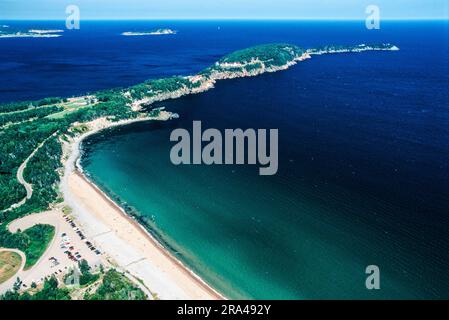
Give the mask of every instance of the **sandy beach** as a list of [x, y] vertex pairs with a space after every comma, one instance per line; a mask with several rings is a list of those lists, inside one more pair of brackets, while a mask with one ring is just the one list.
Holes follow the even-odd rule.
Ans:
[[[86, 234], [109, 256], [113, 264], [128, 272], [141, 281], [160, 299], [186, 299], [190, 300], [203, 299], [224, 299], [224, 297], [209, 286], [185, 266], [160, 244], [138, 223], [88, 179], [78, 168], [76, 164], [80, 155], [79, 147], [83, 139], [105, 128], [137, 121], [142, 121], [146, 119], [137, 119], [119, 123], [109, 123], [103, 119], [99, 119], [88, 125], [90, 130], [64, 146], [67, 158], [65, 162], [65, 170], [60, 187], [64, 197], [65, 203], [73, 209], [72, 214]], [[165, 120], [169, 119], [169, 114], [163, 114], [157, 120]]]

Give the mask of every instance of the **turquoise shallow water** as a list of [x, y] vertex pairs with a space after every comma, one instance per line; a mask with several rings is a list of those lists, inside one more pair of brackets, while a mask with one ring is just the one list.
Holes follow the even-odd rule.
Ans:
[[[221, 82], [210, 92], [157, 104], [180, 114], [179, 119], [163, 123], [141, 123], [105, 131], [85, 141], [82, 164], [93, 180], [133, 214], [137, 215], [166, 246], [213, 286], [231, 298], [313, 299], [318, 298], [448, 298], [449, 282], [447, 271], [449, 266], [448, 186], [449, 131], [447, 62], [439, 35], [446, 30], [434, 25], [409, 26], [399, 24], [382, 35], [400, 46], [402, 51], [316, 57], [284, 72]], [[202, 120], [204, 128], [279, 128], [279, 173], [272, 177], [261, 177], [256, 166], [173, 166], [170, 161], [170, 132], [177, 127], [191, 129], [193, 120]], [[368, 291], [365, 287], [365, 267], [373, 263], [381, 269], [381, 291]], [[332, 43], [361, 36], [349, 25], [340, 25], [327, 40]], [[277, 25], [278, 34], [289, 35], [294, 44], [297, 30]], [[311, 33], [329, 29], [317, 23]], [[234, 46], [242, 39], [237, 36], [233, 41]]]

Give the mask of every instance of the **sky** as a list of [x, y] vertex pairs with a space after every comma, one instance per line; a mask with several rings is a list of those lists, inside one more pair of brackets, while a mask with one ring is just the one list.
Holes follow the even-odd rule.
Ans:
[[81, 19], [238, 19], [365, 19], [367, 15], [365, 11], [368, 5], [377, 5], [380, 10], [380, 16], [384, 19], [449, 19], [449, 0], [0, 0], [0, 19], [5, 20], [21, 19], [46, 20], [65, 20], [66, 16], [65, 10], [68, 5], [77, 5], [80, 10]]

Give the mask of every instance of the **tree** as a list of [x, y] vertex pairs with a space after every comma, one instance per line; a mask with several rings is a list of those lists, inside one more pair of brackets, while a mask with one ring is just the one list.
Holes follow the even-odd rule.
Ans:
[[95, 292], [91, 295], [87, 293], [83, 296], [85, 300], [146, 300], [147, 297], [143, 291], [132, 283], [125, 275], [113, 269], [109, 269], [105, 274], [103, 278], [102, 282]]
[[90, 274], [90, 267], [87, 261], [88, 260], [82, 259], [79, 263], [79, 267], [80, 271], [83, 275], [86, 274], [86, 275]]
[[22, 285], [22, 282], [18, 276], [13, 286], [13, 290], [16, 292], [18, 292], [20, 289]]
[[79, 262], [79, 267], [81, 274], [79, 282], [81, 286], [89, 284], [98, 280], [99, 276], [100, 275], [93, 275], [90, 271], [91, 268], [88, 263], [85, 259], [84, 259]]
[[49, 278], [45, 280], [44, 284], [43, 289], [32, 296], [33, 301], [34, 300], [70, 300], [69, 290], [65, 289], [59, 288], [59, 284], [58, 281], [54, 275]]

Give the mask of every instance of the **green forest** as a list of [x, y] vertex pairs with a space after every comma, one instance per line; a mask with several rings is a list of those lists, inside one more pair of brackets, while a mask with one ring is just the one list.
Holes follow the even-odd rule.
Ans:
[[[137, 117], [140, 113], [133, 112], [127, 105], [130, 101], [124, 97], [122, 90], [106, 90], [96, 93], [97, 103], [89, 105], [93, 101], [87, 101], [87, 107], [77, 108], [69, 107], [68, 99], [54, 98], [44, 99], [33, 102], [15, 103], [0, 105], [0, 180], [0, 247], [15, 248], [23, 251], [27, 257], [27, 267], [31, 267], [45, 250], [54, 233], [54, 227], [46, 225], [39, 225], [23, 231], [12, 234], [8, 231], [7, 226], [11, 221], [31, 213], [40, 212], [45, 210], [58, 199], [58, 187], [60, 176], [62, 150], [60, 140], [65, 135], [74, 135], [68, 129], [76, 122], [85, 122], [101, 117], [108, 117], [112, 120], [117, 120]], [[10, 206], [24, 199], [26, 195], [25, 188], [17, 181], [17, 172], [19, 167], [42, 142], [43, 144], [29, 161], [24, 172], [24, 179], [33, 186], [33, 195], [21, 206], [10, 210]], [[66, 110], [63, 117], [48, 117]]]
[[81, 273], [79, 285], [72, 286], [66, 284], [67, 276], [62, 279], [58, 280], [54, 275], [45, 279], [43, 285], [39, 288], [34, 282], [30, 289], [23, 292], [19, 291], [22, 284], [20, 278], [17, 278], [13, 288], [0, 296], [0, 300], [72, 300], [71, 294], [75, 293], [79, 290], [87, 289], [81, 297], [84, 300], [147, 300], [147, 295], [139, 288], [135, 285], [123, 274], [114, 269], [110, 269], [106, 272], [102, 269], [97, 273], [94, 274], [90, 272], [90, 268], [86, 261], [84, 260], [79, 263], [79, 268]]

